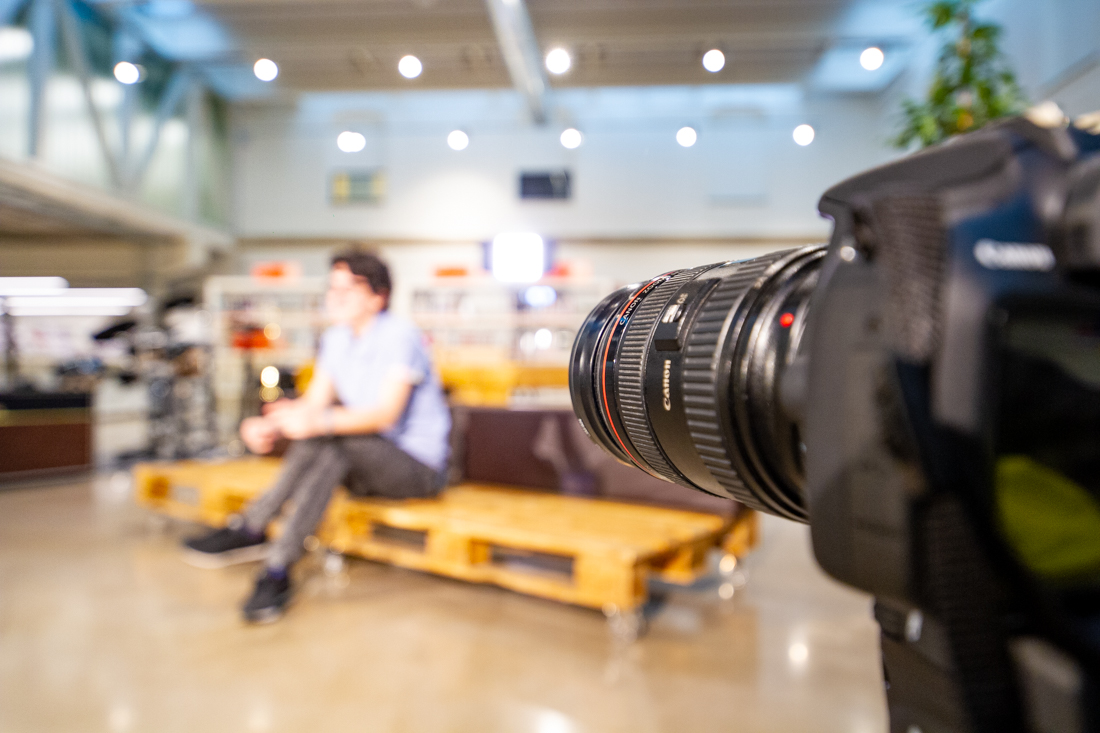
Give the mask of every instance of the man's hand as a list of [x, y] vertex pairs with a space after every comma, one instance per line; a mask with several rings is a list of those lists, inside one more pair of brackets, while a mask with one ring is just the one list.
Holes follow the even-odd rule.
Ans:
[[320, 409], [301, 400], [287, 400], [274, 403], [265, 410], [266, 414], [264, 419], [272, 424], [280, 434], [291, 440], [300, 440], [326, 434], [329, 430], [324, 418], [324, 410]]
[[327, 433], [330, 427], [325, 422], [323, 410], [303, 400], [294, 400], [285, 399], [263, 405], [264, 416], [246, 418], [241, 424], [240, 433], [242, 440], [251, 452], [258, 454], [266, 454], [273, 450], [275, 443], [281, 438], [296, 440], [308, 438]]
[[241, 422], [240, 429], [241, 439], [251, 452], [257, 454], [267, 454], [272, 450], [280, 435], [279, 429], [266, 417], [250, 417]]

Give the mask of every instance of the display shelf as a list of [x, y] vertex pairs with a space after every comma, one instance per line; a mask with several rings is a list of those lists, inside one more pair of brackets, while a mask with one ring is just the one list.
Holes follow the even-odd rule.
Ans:
[[487, 277], [438, 278], [416, 284], [412, 290], [411, 315], [429, 341], [445, 387], [455, 403], [503, 405], [512, 403], [521, 392], [525, 405], [537, 404], [543, 398], [560, 403], [560, 392], [567, 384], [567, 364], [573, 340], [585, 317], [612, 288], [610, 280], [587, 278], [546, 278], [535, 284], [504, 284]]
[[[582, 279], [548, 278], [534, 284], [505, 284], [483, 276], [457, 278], [439, 278], [417, 284], [412, 290], [411, 316], [426, 334], [441, 360], [465, 362], [491, 361], [533, 362], [566, 364], [573, 339], [584, 318], [612, 288], [610, 280], [589, 278]], [[476, 346], [478, 353], [466, 355], [448, 352]], [[485, 352], [485, 346], [494, 346], [495, 352], [491, 354]]]
[[[215, 383], [221, 434], [225, 440], [234, 435], [240, 416], [245, 413], [257, 411], [259, 406], [258, 382], [260, 370], [269, 365], [293, 372], [314, 359], [318, 342], [325, 325], [323, 310], [325, 279], [321, 277], [303, 277], [278, 280], [239, 276], [216, 276], [208, 279], [204, 291], [205, 306], [212, 316]], [[255, 334], [244, 341], [239, 337], [243, 333]], [[254, 348], [241, 348], [245, 342]]]

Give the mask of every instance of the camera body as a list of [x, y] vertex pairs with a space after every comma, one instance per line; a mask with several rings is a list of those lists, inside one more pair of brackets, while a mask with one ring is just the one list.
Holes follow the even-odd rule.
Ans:
[[1018, 731], [1076, 733], [1100, 728], [1100, 136], [1072, 127], [1045, 128], [1015, 117], [849, 179], [824, 193], [819, 210], [835, 224], [829, 244], [674, 272], [611, 294], [587, 319], [574, 344], [569, 376], [574, 409], [590, 437], [614, 456], [656, 476], [810, 524], [815, 557], [830, 576], [876, 596], [892, 732]]
[[[798, 416], [806, 450], [804, 490], [816, 558], [830, 576], [876, 595], [893, 730], [1096, 730], [1096, 664], [1100, 635], [1067, 607], [1067, 595], [1091, 595], [1089, 573], [1037, 573], [1006, 534], [1004, 490], [997, 487], [1005, 456], [1029, 452], [1048, 457], [1051, 450], [1051, 420], [1074, 426], [1071, 434], [1058, 437], [1072, 454], [1053, 461], [1074, 464], [1096, 500], [1098, 476], [1088, 476], [1100, 450], [1100, 426], [1090, 396], [1055, 386], [1040, 368], [1026, 372], [1021, 387], [1004, 355], [1015, 341], [1062, 329], [1081, 342], [1050, 346], [1052, 350], [1089, 352], [1100, 346], [1100, 292], [1094, 286], [1098, 231], [1091, 225], [1100, 209], [1094, 181], [1100, 137], [1070, 128], [1042, 129], [1023, 119], [1014, 119], [845, 181], [824, 194], [819, 209], [836, 223], [814, 298], [805, 346], [783, 378], [786, 408]], [[1052, 403], [1035, 409], [1027, 400]]]

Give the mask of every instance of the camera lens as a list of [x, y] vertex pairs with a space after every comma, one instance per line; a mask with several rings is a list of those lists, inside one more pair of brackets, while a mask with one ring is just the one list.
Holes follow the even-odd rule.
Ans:
[[722, 263], [666, 273], [647, 282], [623, 288], [604, 299], [587, 317], [574, 343], [570, 365], [570, 391], [575, 412], [591, 438], [619, 460], [665, 480], [743, 502], [748, 506], [804, 522], [807, 517], [801, 491], [803, 473], [802, 446], [796, 423], [784, 412], [779, 399], [780, 377], [796, 355], [825, 248], [812, 246], [775, 253], [749, 260]]

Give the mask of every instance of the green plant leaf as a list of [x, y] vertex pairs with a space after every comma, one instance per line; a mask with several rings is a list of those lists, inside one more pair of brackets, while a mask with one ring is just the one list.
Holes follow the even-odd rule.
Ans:
[[932, 28], [937, 29], [944, 27], [953, 21], [957, 13], [958, 3], [947, 0], [931, 3], [926, 9], [926, 13], [931, 22]]
[[922, 145], [934, 144], [952, 135], [974, 130], [994, 119], [1019, 112], [1025, 107], [1026, 101], [998, 46], [1002, 33], [1001, 27], [993, 23], [975, 21], [972, 16], [973, 8], [984, 0], [937, 0], [925, 4], [923, 12], [931, 28], [948, 36], [941, 48], [924, 103], [911, 100], [903, 100], [900, 130], [893, 144], [904, 149], [918, 139]]

